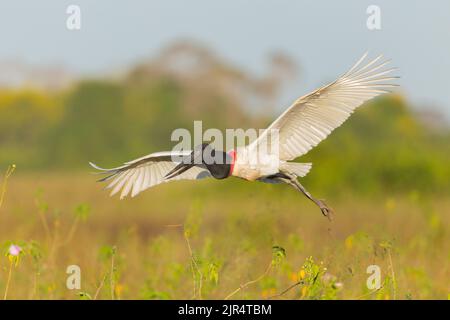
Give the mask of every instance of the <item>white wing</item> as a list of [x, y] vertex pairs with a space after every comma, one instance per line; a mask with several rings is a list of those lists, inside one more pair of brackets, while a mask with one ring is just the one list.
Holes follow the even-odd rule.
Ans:
[[[379, 62], [381, 55], [366, 64], [362, 64], [366, 57], [367, 52], [350, 70], [335, 81], [314, 91], [298, 99], [279, 117], [269, 126], [258, 139], [248, 146], [248, 148], [260, 147], [264, 143], [268, 143], [264, 150], [269, 150], [269, 153], [278, 152], [280, 160], [292, 160], [306, 153], [329, 135], [333, 130], [341, 125], [351, 114], [355, 109], [366, 101], [389, 91], [385, 89], [396, 85], [387, 82], [399, 77], [385, 76], [396, 68], [386, 69], [385, 67], [389, 61]], [[270, 147], [271, 128], [278, 132], [279, 149]]]
[[192, 151], [183, 151], [181, 152], [160, 152], [151, 154], [126, 163], [122, 166], [110, 169], [103, 169], [92, 163], [89, 164], [96, 169], [101, 171], [100, 174], [105, 174], [108, 176], [98, 181], [111, 181], [105, 189], [112, 189], [111, 196], [122, 190], [120, 197], [122, 199], [127, 196], [130, 192], [132, 197], [145, 190], [153, 186], [170, 181], [186, 179], [189, 180], [195, 180], [210, 177], [210, 172], [206, 169], [201, 167], [195, 166], [191, 168], [179, 175], [170, 179], [164, 179], [165, 175], [173, 169], [179, 163], [172, 161], [173, 156], [188, 156]]

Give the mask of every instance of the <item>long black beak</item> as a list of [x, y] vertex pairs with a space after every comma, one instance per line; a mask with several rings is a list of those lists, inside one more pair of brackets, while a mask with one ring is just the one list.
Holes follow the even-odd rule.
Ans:
[[174, 168], [166, 174], [164, 178], [167, 180], [177, 176], [183, 173], [194, 166], [203, 163], [203, 151], [211, 144], [209, 143], [204, 143], [204, 144], [197, 146], [193, 152], [186, 158]]
[[167, 180], [177, 176], [183, 173], [195, 165], [191, 164], [186, 164], [182, 162], [182, 163], [179, 164], [174, 168], [166, 174], [164, 178]]

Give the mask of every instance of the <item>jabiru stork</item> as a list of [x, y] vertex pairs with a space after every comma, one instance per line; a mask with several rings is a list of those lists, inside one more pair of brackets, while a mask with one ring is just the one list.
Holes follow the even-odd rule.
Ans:
[[[351, 115], [354, 110], [365, 102], [381, 94], [389, 92], [389, 88], [396, 86], [390, 82], [397, 77], [388, 75], [396, 68], [385, 68], [389, 61], [381, 61], [381, 55], [366, 63], [367, 52], [349, 70], [336, 80], [310, 93], [299, 98], [276, 119], [258, 138], [249, 144], [227, 152], [214, 149], [210, 144], [205, 143], [195, 147], [193, 151], [174, 151], [153, 153], [111, 169], [103, 169], [92, 163], [89, 164], [106, 176], [98, 181], [110, 181], [106, 188], [111, 190], [111, 196], [121, 191], [120, 199], [131, 193], [132, 197], [153, 186], [167, 182], [184, 179], [194, 180], [209, 177], [224, 179], [232, 176], [251, 181], [260, 181], [268, 183], [286, 183], [302, 193], [319, 207], [323, 215], [331, 217], [332, 211], [323, 200], [315, 199], [302, 185], [298, 179], [307, 175], [313, 164], [292, 162], [295, 159], [305, 154], [328, 136], [334, 129], [338, 127]], [[278, 132], [278, 148], [266, 148], [264, 154], [258, 155], [259, 159], [264, 158], [264, 164], [255, 163], [251, 160], [259, 146], [268, 143], [271, 132]], [[212, 155], [215, 161], [207, 161], [203, 158], [205, 154]], [[271, 149], [277, 150], [273, 154]]]

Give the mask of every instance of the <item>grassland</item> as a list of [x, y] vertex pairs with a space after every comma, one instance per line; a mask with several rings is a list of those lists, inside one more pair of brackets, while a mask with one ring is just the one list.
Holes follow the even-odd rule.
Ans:
[[[334, 222], [329, 222], [312, 203], [287, 186], [266, 185], [235, 180], [223, 181], [180, 182], [159, 186], [131, 199], [121, 201], [108, 195], [88, 172], [88, 160], [107, 167], [159, 150], [171, 150], [174, 146], [170, 139], [173, 129], [184, 128], [192, 132], [194, 120], [202, 119], [204, 131], [208, 128], [266, 128], [284, 107], [276, 104], [284, 88], [296, 75], [294, 61], [283, 54], [269, 63], [266, 74], [255, 74], [242, 70], [207, 46], [182, 40], [161, 49], [160, 55], [130, 66], [117, 77], [79, 78], [69, 87], [48, 91], [38, 87], [2, 88], [0, 94], [0, 298], [47, 299], [172, 299], [176, 298], [199, 299], [249, 298], [264, 299], [447, 299], [450, 292], [450, 162], [450, 130], [438, 115], [419, 105], [412, 109], [411, 98], [396, 92], [370, 101], [316, 148], [300, 159], [315, 166], [302, 182], [318, 198], [324, 198], [336, 211]], [[377, 264], [381, 271], [381, 289], [369, 289], [367, 267]], [[67, 267], [77, 265], [81, 272], [81, 288], [69, 290]], [[5, 188], [5, 170], [12, 162], [18, 165]], [[180, 68], [186, 61], [200, 61], [201, 67]]]
[[[335, 219], [331, 222], [322, 216], [316, 207], [289, 187], [247, 183], [235, 180], [225, 181], [179, 182], [156, 187], [133, 199], [121, 200], [110, 198], [95, 181], [95, 177], [87, 173], [23, 173], [19, 171], [10, 176], [3, 204], [0, 208], [0, 241], [3, 253], [0, 257], [0, 293], [10, 299], [241, 299], [447, 299], [450, 289], [450, 245], [449, 222], [450, 198], [423, 195], [419, 192], [399, 195], [363, 197], [340, 191], [339, 196], [311, 189], [316, 195], [325, 197], [335, 210]], [[66, 286], [66, 267], [77, 264], [81, 270], [81, 289], [69, 290]], [[370, 290], [366, 285], [368, 265], [377, 265], [381, 268], [382, 288]], [[23, 248], [20, 259], [14, 259], [6, 253], [13, 242]]]

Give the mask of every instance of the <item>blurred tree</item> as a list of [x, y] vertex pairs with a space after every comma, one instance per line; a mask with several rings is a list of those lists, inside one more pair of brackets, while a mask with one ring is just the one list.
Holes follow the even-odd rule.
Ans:
[[105, 162], [113, 163], [116, 157], [126, 151], [126, 143], [129, 138], [124, 130], [126, 128], [124, 120], [123, 103], [123, 88], [119, 85], [107, 82], [93, 81], [87, 81], [79, 84], [67, 97], [64, 113], [60, 122], [50, 133], [47, 137], [48, 166], [85, 166], [89, 160], [95, 158]]
[[[72, 89], [55, 93], [28, 89], [0, 91], [0, 164], [18, 163], [23, 169], [80, 168], [87, 170], [87, 162], [92, 160], [104, 166], [114, 166], [122, 162], [159, 150], [170, 150], [174, 144], [170, 140], [171, 131], [176, 128], [192, 129], [193, 120], [203, 120], [203, 128], [262, 128], [273, 119], [270, 115], [283, 85], [297, 75], [297, 68], [290, 58], [279, 52], [270, 56], [267, 73], [261, 76], [252, 75], [232, 65], [207, 48], [195, 42], [184, 40], [163, 49], [158, 56], [133, 67], [121, 78], [114, 81], [103, 79], [78, 82]], [[448, 129], [430, 130], [426, 121], [419, 120], [401, 95], [386, 95], [370, 102], [356, 111], [350, 120], [304, 157], [300, 161], [312, 161], [316, 164], [306, 178], [308, 186], [333, 193], [351, 189], [368, 193], [421, 191], [426, 192], [448, 192], [450, 188], [450, 133]]]

